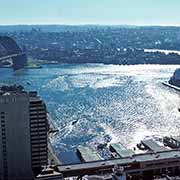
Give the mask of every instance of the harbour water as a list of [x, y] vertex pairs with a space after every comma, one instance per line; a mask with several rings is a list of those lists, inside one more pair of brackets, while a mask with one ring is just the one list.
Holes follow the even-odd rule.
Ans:
[[0, 85], [9, 84], [21, 84], [28, 90], [37, 90], [47, 104], [49, 112], [55, 125], [59, 130], [58, 134], [52, 138], [52, 143], [56, 151], [60, 158], [64, 157], [63, 161], [67, 162], [76, 161], [68, 157], [68, 152], [75, 150], [77, 146], [85, 144], [94, 148], [100, 143], [105, 143], [122, 142], [126, 147], [132, 148], [143, 139], [150, 137], [159, 138], [166, 135], [179, 135], [180, 123], [180, 113], [178, 112], [179, 100], [179, 94], [174, 90], [162, 85], [162, 82], [167, 81], [172, 75], [175, 69], [180, 66], [158, 65], [145, 65], [123, 66], [117, 65], [89, 64], [81, 65], [51, 65], [45, 66], [41, 69], [28, 69], [15, 73], [10, 69], [0, 69]]

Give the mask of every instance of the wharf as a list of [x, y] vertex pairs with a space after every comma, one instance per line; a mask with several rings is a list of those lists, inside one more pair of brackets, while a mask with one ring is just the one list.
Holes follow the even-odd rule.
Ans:
[[[82, 163], [59, 165], [56, 166], [59, 172], [63, 174], [64, 178], [75, 177], [82, 177], [87, 175], [91, 176], [92, 175], [97, 175], [112, 174], [118, 169], [129, 179], [128, 177], [140, 177], [146, 180], [151, 180], [159, 174], [158, 178], [164, 175], [169, 175], [167, 172], [173, 176], [180, 175], [180, 152], [178, 148], [171, 148], [159, 145], [157, 142], [151, 139], [141, 141], [141, 143], [145, 148], [145, 153], [136, 154], [131, 150], [127, 149], [126, 147], [119, 143], [114, 143], [109, 146], [109, 150], [111, 153], [115, 153], [119, 155], [111, 159], [106, 160], [102, 160], [98, 153], [97, 153], [92, 149], [88, 147], [78, 146], [77, 153], [81, 159]], [[170, 137], [173, 141], [178, 140], [175, 142], [180, 142], [180, 136], [175, 137]], [[146, 151], [147, 148], [150, 151]], [[125, 176], [120, 176], [123, 177]]]
[[140, 154], [136, 154], [131, 157], [123, 158], [108, 160], [104, 160], [93, 162], [82, 163], [80, 164], [62, 165], [58, 166], [59, 172], [61, 172], [64, 176], [65, 177], [78, 176], [92, 174], [96, 174], [98, 169], [98, 171], [104, 171], [106, 171], [104, 172], [110, 171], [117, 165], [124, 167], [125, 172], [128, 173], [141, 173], [145, 171], [151, 171], [151, 170], [171, 167], [179, 167], [180, 157], [180, 151], [178, 150], [169, 150], [165, 151], [156, 153], [151, 152], [151, 153]]
[[166, 151], [168, 149], [163, 146], [161, 146], [155, 142], [151, 139], [148, 140], [144, 140], [140, 142], [145, 146], [145, 147], [151, 151], [156, 152]]
[[121, 144], [119, 143], [113, 143], [115, 144], [111, 144], [109, 148], [111, 152], [115, 153], [114, 152], [120, 157], [118, 158], [124, 158], [129, 157], [134, 155], [134, 152], [132, 150], [128, 149]]
[[102, 160], [102, 158], [97, 152], [90, 148], [89, 147], [79, 146], [77, 149], [77, 154], [83, 162], [98, 161]]

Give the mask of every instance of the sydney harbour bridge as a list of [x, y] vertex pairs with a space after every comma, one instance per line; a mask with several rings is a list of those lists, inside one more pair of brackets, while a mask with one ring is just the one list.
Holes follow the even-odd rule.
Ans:
[[0, 54], [0, 62], [4, 61], [8, 59], [12, 59], [13, 66], [12, 64], [12, 66], [14, 70], [17, 70], [23, 68], [27, 65], [27, 57], [25, 53], [23, 51], [17, 44], [13, 39], [7, 36], [0, 36], [0, 45], [5, 51], [5, 53]]

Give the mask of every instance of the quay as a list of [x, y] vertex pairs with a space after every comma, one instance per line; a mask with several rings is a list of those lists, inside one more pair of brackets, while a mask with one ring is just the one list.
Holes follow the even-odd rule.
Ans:
[[130, 157], [134, 155], [134, 152], [132, 150], [128, 149], [121, 144], [119, 143], [113, 143], [115, 144], [111, 144], [109, 149], [111, 149], [109, 150], [113, 153], [116, 153], [116, 156], [115, 157], [123, 158]]
[[106, 173], [112, 174], [115, 167], [120, 167], [123, 171], [123, 178], [125, 174], [127, 180], [131, 179], [135, 179], [135, 180], [139, 178], [147, 180], [152, 180], [156, 177], [161, 177], [161, 175], [166, 174], [174, 176], [180, 175], [180, 152], [178, 148], [172, 148], [171, 143], [175, 141], [175, 142], [180, 144], [180, 137], [169, 137], [169, 141], [168, 138], [164, 136], [163, 141], [165, 146], [161, 146], [156, 142], [152, 139], [140, 141], [147, 149], [146, 153], [137, 154], [131, 150], [127, 148], [120, 143], [111, 144], [109, 147], [109, 151], [112, 153], [115, 153], [119, 156], [113, 157], [112, 155], [112, 159], [102, 160], [99, 156], [95, 151], [88, 147], [82, 147], [82, 146], [77, 149], [77, 153], [81, 154], [82, 163], [74, 164], [61, 165], [55, 166], [58, 170], [65, 178], [72, 177], [82, 177], [86, 175], [97, 175], [108, 174]]
[[84, 162], [99, 161], [104, 159], [97, 153], [97, 152], [92, 149], [88, 147], [79, 146], [77, 149], [77, 154], [79, 158], [80, 156], [80, 159]]

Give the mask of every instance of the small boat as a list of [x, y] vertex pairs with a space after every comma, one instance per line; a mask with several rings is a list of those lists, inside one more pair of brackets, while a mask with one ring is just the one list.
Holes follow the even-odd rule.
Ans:
[[28, 80], [27, 83], [26, 81], [27, 85], [31, 85], [31, 84]]
[[75, 125], [78, 121], [79, 120], [74, 120], [73, 122], [72, 120], [72, 125]]

